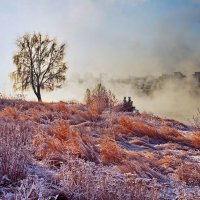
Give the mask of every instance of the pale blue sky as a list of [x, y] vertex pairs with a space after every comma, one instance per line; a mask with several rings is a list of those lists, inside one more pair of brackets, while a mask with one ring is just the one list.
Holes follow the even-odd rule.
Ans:
[[181, 71], [191, 73], [200, 69], [200, 0], [0, 0], [0, 67], [1, 71], [0, 76], [0, 90], [9, 94], [13, 91], [8, 74], [16, 68], [12, 62], [12, 56], [16, 49], [15, 42], [17, 38], [27, 32], [40, 32], [44, 34], [48, 34], [52, 37], [56, 37], [58, 41], [68, 43], [66, 59], [69, 66], [68, 75], [78, 72], [82, 74], [90, 71], [94, 74], [101, 73], [108, 73], [109, 76], [121, 76], [155, 74], [177, 71]]

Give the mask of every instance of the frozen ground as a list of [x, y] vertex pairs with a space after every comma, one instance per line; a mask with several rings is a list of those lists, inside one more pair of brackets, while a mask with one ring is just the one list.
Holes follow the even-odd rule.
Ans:
[[0, 183], [0, 199], [59, 199], [128, 199], [187, 199], [196, 200], [200, 199], [200, 129], [186, 125], [174, 120], [163, 119], [149, 114], [119, 112], [114, 107], [111, 112], [104, 110], [101, 114], [97, 114], [94, 110], [88, 110], [87, 106], [81, 104], [55, 103], [40, 103], [12, 100], [5, 100], [1, 99], [0, 102]]

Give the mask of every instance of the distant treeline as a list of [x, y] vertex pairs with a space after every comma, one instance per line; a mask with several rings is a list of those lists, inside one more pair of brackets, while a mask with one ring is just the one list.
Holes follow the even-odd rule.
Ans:
[[153, 95], [155, 91], [168, 90], [172, 90], [176, 91], [177, 90], [182, 90], [187, 92], [191, 94], [192, 95], [200, 95], [200, 72], [196, 72], [191, 76], [187, 76], [183, 74], [180, 72], [174, 72], [174, 74], [163, 74], [160, 76], [156, 77], [152, 76], [138, 77], [130, 77], [126, 79], [111, 79], [112, 83], [115, 83], [128, 84], [139, 94], [149, 95]]
[[124, 85], [128, 85], [139, 95], [145, 95], [150, 96], [155, 94], [155, 92], [164, 91], [164, 90], [171, 91], [169, 90], [174, 91], [181, 90], [187, 93], [192, 95], [199, 96], [200, 94], [200, 72], [195, 72], [193, 75], [187, 76], [180, 72], [175, 72], [172, 74], [163, 74], [157, 77], [149, 75], [149, 76], [140, 77], [130, 76], [127, 78], [108, 78], [107, 74], [102, 74], [98, 77], [95, 77], [91, 75], [89, 79], [87, 78], [80, 78], [80, 76], [76, 76], [76, 78], [74, 77], [73, 81], [80, 83], [78, 84], [82, 84], [89, 81], [98, 83], [100, 82], [107, 83], [110, 85], [114, 85], [112, 86], [119, 84]]

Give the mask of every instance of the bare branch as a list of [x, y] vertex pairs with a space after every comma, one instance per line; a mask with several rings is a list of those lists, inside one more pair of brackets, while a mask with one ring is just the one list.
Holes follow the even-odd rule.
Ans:
[[67, 68], [66, 63], [63, 61], [65, 52], [65, 43], [59, 46], [54, 39], [50, 40], [48, 36], [42, 36], [39, 32], [32, 35], [26, 33], [23, 37], [19, 38], [16, 43], [18, 48], [18, 52], [13, 56], [13, 61], [16, 66], [16, 71], [12, 73], [11, 77], [14, 82], [13, 86], [15, 90], [26, 90], [32, 88], [39, 101], [41, 101], [41, 90], [43, 89], [48, 91], [52, 91], [56, 88], [60, 88], [65, 79], [65, 75]]

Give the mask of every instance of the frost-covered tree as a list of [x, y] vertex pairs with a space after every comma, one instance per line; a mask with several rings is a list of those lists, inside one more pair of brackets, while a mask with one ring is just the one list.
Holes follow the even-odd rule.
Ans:
[[39, 33], [31, 34], [26, 34], [18, 39], [16, 45], [17, 43], [18, 50], [13, 57], [13, 61], [16, 66], [16, 71], [11, 74], [11, 76], [14, 82], [13, 86], [15, 90], [20, 90], [24, 91], [25, 90], [32, 89], [37, 97], [38, 101], [42, 101], [41, 94], [41, 90], [52, 91], [56, 88], [60, 88], [66, 77], [65, 75], [67, 68], [66, 63], [63, 61], [65, 53], [65, 44], [58, 45], [55, 39], [50, 39], [47, 35], [43, 36]]

